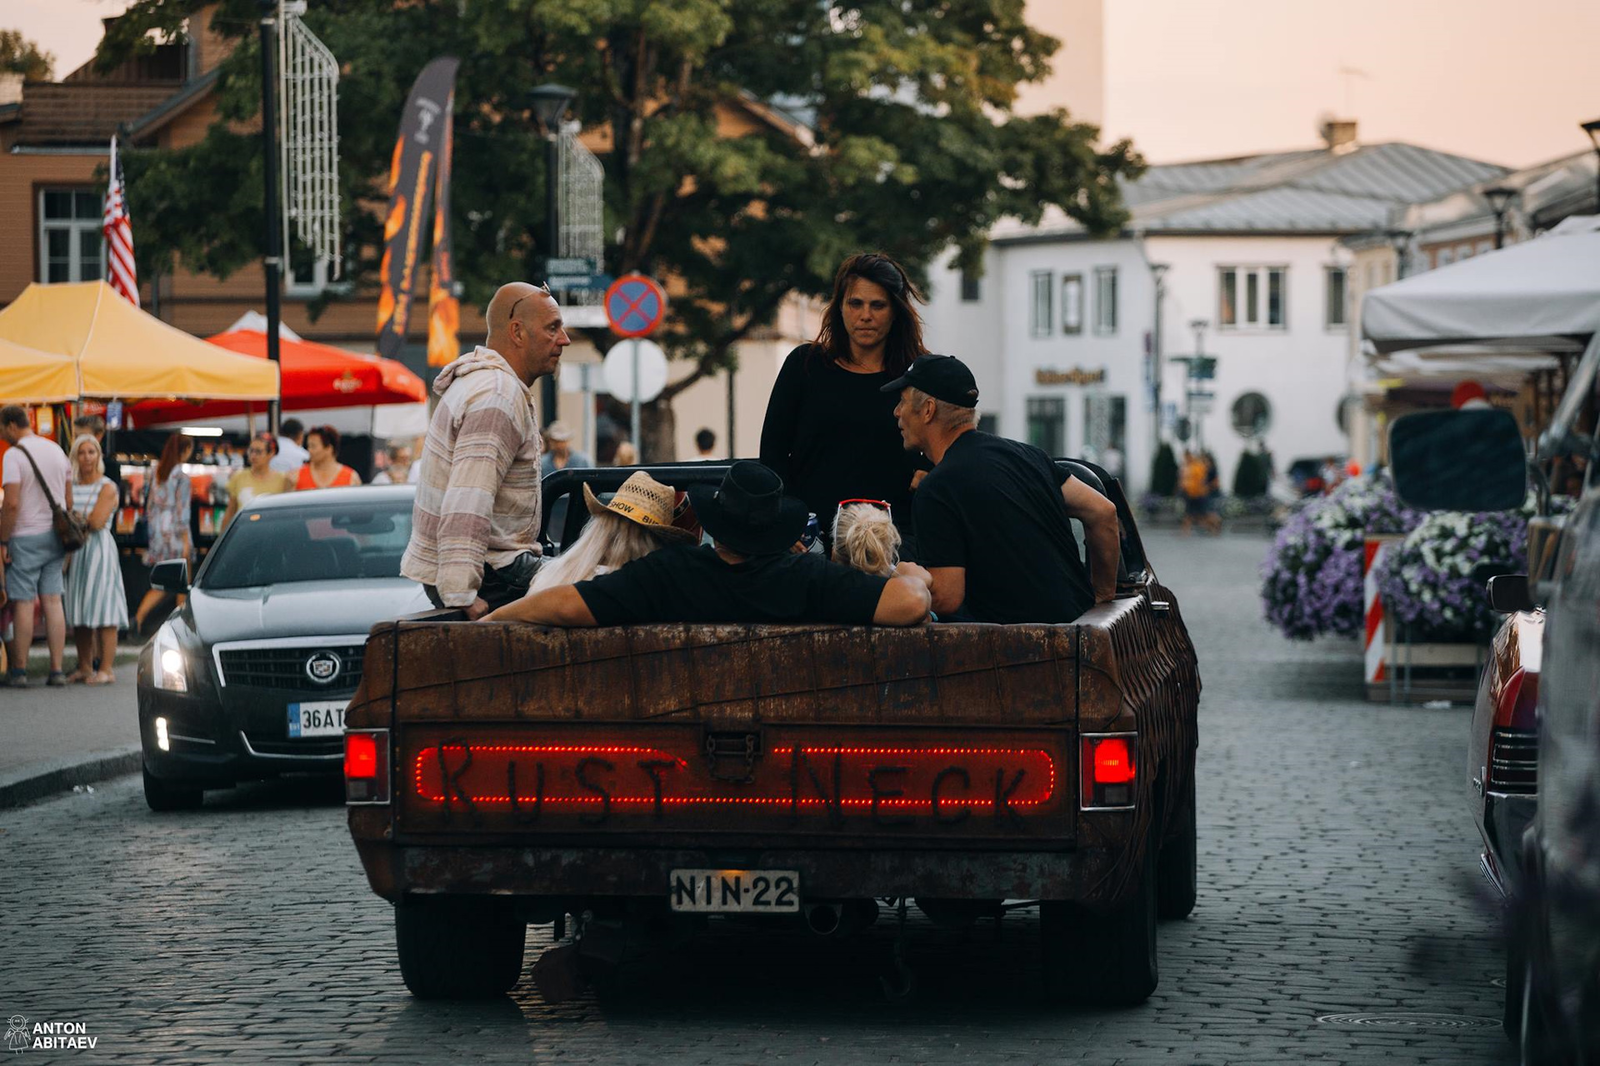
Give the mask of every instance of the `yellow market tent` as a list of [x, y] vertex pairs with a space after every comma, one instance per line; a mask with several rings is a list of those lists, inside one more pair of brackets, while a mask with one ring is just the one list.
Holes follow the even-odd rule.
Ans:
[[236, 354], [174, 328], [133, 306], [103, 281], [79, 283], [32, 284], [0, 314], [0, 339], [76, 359], [79, 391], [82, 396], [131, 399], [153, 397], [257, 401], [278, 399], [278, 367], [269, 361]]
[[75, 401], [79, 396], [77, 368], [74, 360], [64, 356], [41, 351], [0, 339], [0, 403], [46, 404]]

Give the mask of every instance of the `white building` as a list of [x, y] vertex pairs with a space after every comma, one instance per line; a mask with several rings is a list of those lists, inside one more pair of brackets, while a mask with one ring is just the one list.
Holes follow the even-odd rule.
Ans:
[[[1123, 190], [1132, 217], [1121, 233], [1096, 240], [1066, 215], [1051, 209], [1035, 227], [1007, 221], [991, 232], [982, 279], [962, 278], [946, 261], [933, 271], [927, 333], [930, 348], [966, 358], [979, 379], [981, 412], [998, 432], [1064, 454], [1092, 456], [1113, 445], [1125, 455], [1127, 480], [1136, 494], [1146, 487], [1157, 431], [1150, 374], [1157, 333], [1155, 264], [1165, 264], [1160, 322], [1162, 435], [1170, 441], [1187, 406], [1198, 437], [1216, 456], [1226, 484], [1247, 441], [1232, 425], [1235, 407], [1265, 411], [1270, 421], [1263, 439], [1281, 471], [1294, 458], [1345, 454], [1349, 447], [1339, 419], [1346, 392], [1350, 308], [1345, 271], [1351, 256], [1339, 238], [1383, 227], [1399, 209], [1504, 172], [1497, 166], [1405, 144], [1358, 145], [1353, 122], [1328, 123], [1322, 149], [1154, 167]], [[1216, 357], [1214, 380], [1188, 383], [1181, 359], [1196, 353], [1195, 323], [1203, 323], [1204, 355]]]

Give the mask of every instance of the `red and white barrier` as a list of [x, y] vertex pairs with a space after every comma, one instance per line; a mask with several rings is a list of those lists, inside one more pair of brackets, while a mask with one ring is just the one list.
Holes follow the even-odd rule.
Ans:
[[1378, 592], [1377, 568], [1386, 551], [1404, 538], [1396, 535], [1367, 535], [1364, 545], [1363, 588], [1365, 615], [1365, 679], [1369, 685], [1385, 682], [1389, 679], [1389, 665], [1387, 661], [1389, 639], [1383, 604]]

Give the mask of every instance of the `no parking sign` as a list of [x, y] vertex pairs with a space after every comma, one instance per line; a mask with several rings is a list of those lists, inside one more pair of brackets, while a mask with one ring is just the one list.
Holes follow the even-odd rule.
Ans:
[[667, 297], [661, 286], [651, 278], [638, 274], [629, 274], [617, 279], [606, 291], [604, 304], [608, 322], [615, 333], [623, 337], [643, 337], [654, 331], [664, 318], [667, 307]]

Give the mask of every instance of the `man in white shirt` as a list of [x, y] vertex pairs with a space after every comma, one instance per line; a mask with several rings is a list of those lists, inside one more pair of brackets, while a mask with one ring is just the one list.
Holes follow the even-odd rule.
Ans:
[[9, 445], [0, 468], [0, 481], [4, 487], [4, 502], [0, 509], [0, 556], [6, 565], [5, 583], [8, 597], [14, 605], [13, 634], [7, 685], [26, 687], [26, 664], [34, 633], [34, 600], [42, 598], [50, 663], [49, 686], [64, 686], [63, 660], [66, 630], [62, 597], [64, 552], [54, 528], [51, 500], [63, 508], [71, 510], [72, 465], [58, 444], [33, 434], [26, 409], [16, 404], [0, 408], [0, 437]]
[[304, 425], [298, 419], [286, 419], [281, 424], [278, 440], [278, 452], [269, 463], [269, 469], [296, 476], [309, 459], [309, 453], [302, 445], [304, 434]]

